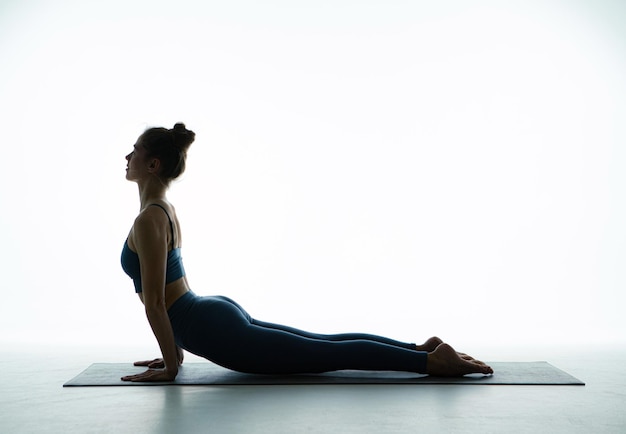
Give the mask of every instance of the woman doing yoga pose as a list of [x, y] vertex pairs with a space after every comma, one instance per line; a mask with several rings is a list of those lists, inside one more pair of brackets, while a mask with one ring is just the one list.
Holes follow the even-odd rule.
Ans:
[[181, 257], [181, 231], [174, 207], [165, 199], [169, 184], [184, 172], [187, 152], [196, 135], [179, 122], [172, 129], [150, 128], [139, 137], [132, 152], [126, 156], [127, 163], [126, 178], [137, 183], [140, 197], [140, 211], [124, 244], [121, 258], [123, 270], [133, 279], [135, 289], [144, 305], [147, 318], [160, 347], [162, 358], [134, 363], [150, 368], [143, 373], [122, 377], [123, 381], [170, 381], [175, 379], [185, 350], [230, 369], [246, 373], [274, 374], [318, 373], [345, 369], [406, 371], [441, 376], [459, 376], [472, 373], [492, 374], [492, 369], [483, 363], [457, 351], [434, 336], [421, 345], [400, 342], [379, 336], [358, 333], [329, 335], [311, 333], [289, 327], [256, 320], [234, 301], [224, 296], [199, 296], [190, 291]]

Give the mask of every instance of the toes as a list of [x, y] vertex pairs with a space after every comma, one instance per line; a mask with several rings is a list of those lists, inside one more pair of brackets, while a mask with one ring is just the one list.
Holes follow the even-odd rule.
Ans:
[[493, 369], [489, 366], [488, 365], [484, 365], [481, 373], [486, 374], [492, 374], [494, 373]]
[[473, 363], [478, 373], [479, 372], [485, 374], [491, 374], [493, 373], [493, 369], [485, 363], [481, 361], [475, 360]]

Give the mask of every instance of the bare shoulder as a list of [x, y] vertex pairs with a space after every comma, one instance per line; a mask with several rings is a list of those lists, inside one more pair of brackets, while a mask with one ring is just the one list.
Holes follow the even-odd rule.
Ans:
[[159, 225], [163, 223], [163, 220], [167, 222], [167, 218], [165, 214], [162, 210], [157, 207], [152, 206], [148, 206], [137, 215], [134, 222], [134, 227], [136, 228], [149, 227], [155, 225]]
[[166, 230], [169, 224], [167, 216], [160, 208], [153, 206], [149, 206], [142, 210], [136, 218], [133, 225], [132, 231], [135, 241], [138, 241], [137, 238], [152, 237], [159, 237], [166, 234]]
[[[160, 245], [164, 243], [169, 246], [171, 242], [171, 229], [170, 218], [174, 223], [175, 238], [179, 241], [181, 237], [178, 220], [173, 206], [167, 202], [156, 202], [144, 208], [135, 219], [131, 232], [129, 247], [132, 249], [139, 244], [155, 246], [155, 244]], [[176, 244], [180, 248], [180, 241]]]

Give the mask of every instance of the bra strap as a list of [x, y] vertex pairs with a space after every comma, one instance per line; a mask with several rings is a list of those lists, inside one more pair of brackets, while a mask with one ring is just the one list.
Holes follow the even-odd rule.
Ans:
[[172, 219], [171, 219], [169, 214], [165, 208], [162, 205], [154, 203], [149, 206], [156, 206], [162, 209], [165, 213], [169, 221], [172, 235], [172, 248], [173, 250], [176, 246], [175, 239], [175, 234]]

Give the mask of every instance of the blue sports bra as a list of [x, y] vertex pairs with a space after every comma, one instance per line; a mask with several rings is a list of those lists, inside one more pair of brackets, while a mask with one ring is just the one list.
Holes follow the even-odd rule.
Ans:
[[[128, 239], [125, 240], [121, 255], [121, 265], [126, 274], [133, 279], [136, 293], [141, 293], [142, 291], [140, 263], [138, 254], [130, 249], [128, 245]], [[173, 282], [185, 276], [185, 272], [182, 261], [181, 248], [174, 248], [168, 251], [166, 271], [166, 284]], [[173, 223], [166, 209], [162, 206], [158, 204], [151, 204], [161, 208], [166, 214], [169, 221], [172, 234], [172, 245], [175, 246], [175, 236]]]

